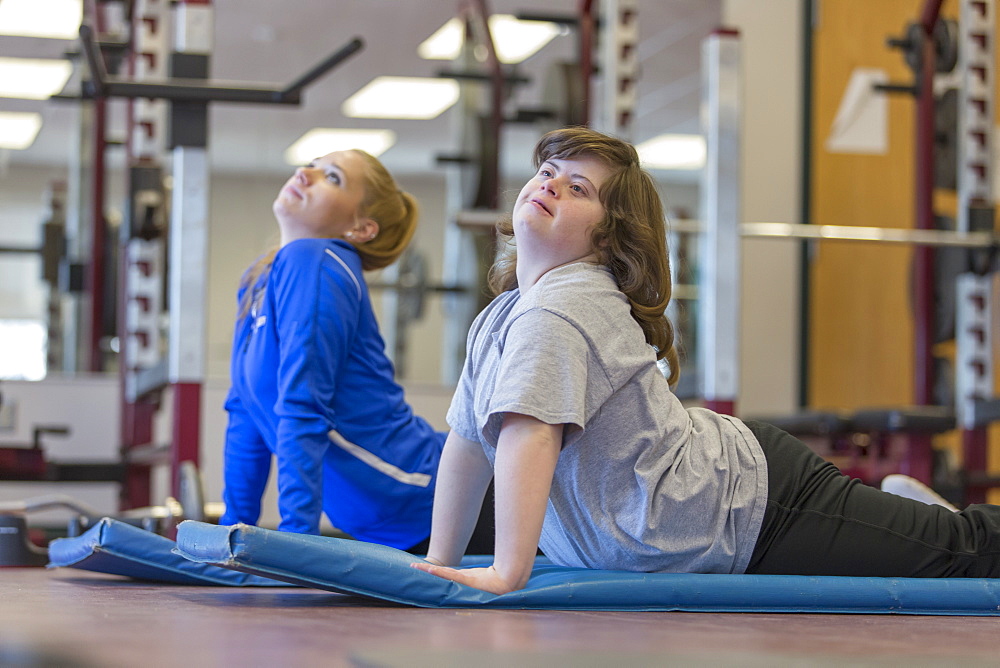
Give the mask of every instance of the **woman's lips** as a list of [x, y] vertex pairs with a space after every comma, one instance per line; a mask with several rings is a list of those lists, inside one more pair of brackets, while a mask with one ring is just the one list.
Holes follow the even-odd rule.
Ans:
[[531, 199], [530, 202], [536, 205], [545, 211], [547, 214], [552, 215], [551, 212], [546, 205], [537, 199]]

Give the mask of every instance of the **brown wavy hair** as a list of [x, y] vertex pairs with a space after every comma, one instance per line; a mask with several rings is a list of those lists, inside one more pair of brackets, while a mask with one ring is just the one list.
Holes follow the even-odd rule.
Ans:
[[[665, 359], [670, 367], [669, 384], [675, 385], [679, 377], [679, 361], [673, 326], [665, 312], [671, 297], [672, 286], [666, 240], [666, 223], [662, 204], [652, 177], [641, 168], [637, 152], [631, 144], [584, 127], [569, 127], [549, 132], [540, 139], [534, 150], [533, 163], [536, 169], [549, 159], [597, 158], [612, 171], [597, 194], [606, 213], [592, 231], [591, 241], [599, 262], [610, 269], [620, 289], [628, 298], [632, 316], [643, 330], [647, 342], [656, 349], [657, 359]], [[513, 221], [508, 218], [496, 225], [501, 244], [497, 259], [490, 271], [489, 284], [495, 295], [516, 287], [516, 241], [513, 237]]]
[[[394, 178], [377, 158], [362, 150], [351, 150], [365, 161], [362, 175], [364, 195], [360, 206], [359, 217], [370, 218], [378, 223], [379, 231], [372, 240], [365, 242], [355, 242], [348, 239], [343, 239], [353, 245], [361, 258], [363, 270], [368, 271], [385, 268], [395, 262], [406, 249], [414, 236], [419, 216], [419, 207], [416, 199], [409, 193], [399, 188]], [[268, 272], [276, 254], [280, 248], [276, 246], [257, 259], [244, 274], [240, 284], [241, 288], [253, 287], [262, 275]], [[239, 318], [245, 317], [251, 308], [252, 290], [247, 289], [240, 304]]]

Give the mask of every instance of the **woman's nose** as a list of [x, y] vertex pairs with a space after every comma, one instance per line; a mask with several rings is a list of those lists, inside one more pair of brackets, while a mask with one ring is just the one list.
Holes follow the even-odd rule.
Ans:
[[558, 194], [558, 187], [557, 177], [546, 177], [541, 184], [541, 189], [542, 189], [554, 195]]

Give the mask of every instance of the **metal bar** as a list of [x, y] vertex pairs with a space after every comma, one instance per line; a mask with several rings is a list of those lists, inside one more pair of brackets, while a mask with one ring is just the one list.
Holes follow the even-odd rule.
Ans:
[[964, 233], [945, 230], [871, 227], [843, 225], [812, 225], [766, 222], [752, 222], [743, 224], [740, 228], [740, 235], [746, 237], [768, 237], [798, 239], [816, 239], [875, 242], [929, 246], [976, 248], [992, 248], [1000, 245], [1000, 238], [989, 232], [970, 232]]
[[355, 37], [344, 46], [308, 71], [283, 89], [280, 94], [281, 102], [293, 97], [297, 102], [300, 98], [302, 90], [345, 60], [362, 49], [364, 44], [361, 38]]
[[85, 516], [96, 517], [102, 516], [101, 512], [78, 500], [68, 495], [56, 494], [49, 494], [16, 501], [0, 502], [0, 513], [21, 512], [36, 512], [54, 509], [68, 509]]
[[124, 461], [131, 467], [139, 465], [145, 467], [171, 462], [173, 445], [169, 443], [161, 444], [146, 443], [128, 449], [123, 455]]
[[461, 227], [480, 228], [492, 228], [501, 220], [505, 217], [509, 217], [509, 212], [493, 210], [461, 210], [455, 216], [455, 221], [457, 225]]
[[487, 48], [487, 64], [492, 78], [490, 107], [491, 115], [490, 129], [495, 150], [491, 159], [489, 171], [492, 190], [489, 194], [489, 198], [485, 203], [492, 208], [498, 208], [500, 193], [500, 172], [501, 136], [504, 117], [503, 112], [503, 106], [505, 87], [505, 77], [499, 59], [488, 19], [492, 14], [486, 0], [477, 0], [476, 4], [479, 9], [478, 16], [482, 26], [484, 42]]
[[[202, 389], [205, 371], [206, 307], [206, 288], [208, 273], [209, 170], [206, 132], [172, 134], [170, 141], [172, 148], [173, 189], [169, 238], [169, 299], [168, 374], [173, 392], [171, 471], [170, 488], [175, 499], [180, 497], [180, 471], [182, 463], [189, 462], [200, 467], [201, 411]], [[213, 44], [211, 25], [212, 10], [210, 2], [187, 0], [178, 4], [171, 61], [176, 65], [199, 65], [191, 70], [194, 77], [209, 76], [209, 62]], [[172, 128], [181, 125], [181, 110], [174, 104], [171, 119]], [[207, 114], [198, 113], [199, 122], [207, 124]]]
[[700, 221], [687, 219], [668, 220], [668, 232], [676, 232], [680, 234], [700, 234], [702, 231], [702, 225]]
[[169, 367], [167, 359], [161, 359], [156, 365], [136, 371], [133, 386], [126, 396], [129, 401], [133, 403], [150, 394], [161, 391], [169, 385]]
[[185, 462], [193, 462], [196, 466], [200, 466], [200, 428], [202, 393], [201, 382], [178, 382], [173, 385], [173, 434], [171, 454], [171, 466], [172, 476], [171, 487], [173, 496], [179, 497], [179, 476], [180, 465]]
[[[492, 83], [495, 76], [491, 73], [485, 73], [474, 71], [468, 71], [443, 69], [436, 72], [435, 76], [439, 78], [448, 78], [457, 80], [474, 81], [479, 81]], [[531, 77], [513, 74], [505, 74], [501, 77], [506, 84], [527, 84], [532, 82]]]
[[423, 293], [465, 293], [470, 290], [462, 286], [439, 284], [411, 285], [405, 285], [395, 282], [368, 282], [367, 285], [370, 291], [388, 291], [405, 292], [409, 291]]
[[[138, 98], [129, 100], [126, 106], [126, 175], [131, 232], [121, 239], [120, 286], [118, 331], [121, 343], [119, 362], [120, 399], [120, 455], [127, 468], [120, 492], [120, 508], [136, 508], [148, 506], [151, 501], [151, 468], [148, 463], [133, 459], [135, 449], [150, 443], [153, 439], [154, 419], [159, 409], [159, 396], [146, 396], [141, 367], [147, 362], [143, 359], [159, 349], [159, 326], [153, 326], [148, 318], [158, 318], [162, 311], [163, 252], [149, 253], [151, 244], [164, 242], [132, 238], [140, 227], [136, 218], [139, 205], [137, 191], [141, 182], [147, 189], [162, 180], [161, 165], [165, 127], [165, 103], [156, 99]], [[154, 0], [144, 0], [133, 5], [131, 20], [131, 45], [126, 63], [129, 80], [141, 81], [168, 75], [170, 58], [169, 40], [171, 8]], [[137, 249], [145, 252], [144, 262], [154, 261], [156, 274], [144, 274], [128, 256]], [[139, 325], [134, 317], [141, 314], [145, 320], [145, 341], [136, 336]], [[135, 300], [140, 295], [146, 302]]]
[[707, 406], [718, 412], [734, 414], [739, 385], [740, 274], [741, 258], [739, 236], [742, 203], [740, 189], [742, 94], [740, 79], [741, 53], [739, 34], [721, 30], [709, 36], [702, 44], [702, 105], [705, 110], [707, 157], [701, 193], [701, 209], [705, 216], [703, 233], [699, 241], [700, 285], [698, 363], [702, 373], [702, 394]]
[[[90, 310], [89, 334], [86, 342], [88, 371], [93, 372], [103, 371], [103, 357], [100, 347], [104, 317], [105, 244], [106, 232], [104, 217], [104, 191], [106, 111], [104, 83], [107, 79], [107, 71], [103, 56], [94, 41], [94, 28], [83, 22], [79, 29], [79, 36], [92, 78], [95, 97], [92, 136], [93, 145], [91, 195], [92, 234], [91, 239], [91, 260], [88, 267], [88, 289], [90, 293]], [[99, 29], [103, 17], [94, 7], [93, 18]]]
[[87, 62], [92, 78], [91, 83], [96, 97], [104, 97], [106, 93], [104, 85], [108, 77], [104, 63], [99, 51], [94, 41], [93, 30], [88, 24], [82, 23], [79, 29], [79, 35], [83, 52]]
[[103, 355], [101, 348], [101, 340], [103, 332], [105, 305], [106, 251], [107, 229], [104, 215], [105, 197], [105, 161], [107, 109], [105, 98], [94, 99], [94, 113], [91, 133], [93, 145], [91, 188], [91, 239], [90, 260], [87, 271], [87, 288], [90, 298], [90, 308], [89, 335], [87, 341], [88, 358], [87, 367], [90, 372], [100, 372], [104, 370]]
[[[798, 351], [799, 355], [798, 405], [801, 409], [810, 405], [810, 383], [812, 370], [810, 358], [811, 334], [809, 326], [812, 313], [811, 295], [812, 277], [810, 269], [813, 249], [812, 244], [802, 243], [799, 249], [799, 284], [798, 288], [799, 322]], [[814, 25], [820, 8], [813, 2], [807, 2], [803, 4], [801, 31], [802, 37], [801, 53], [802, 57], [801, 74], [801, 119], [814, 119], [815, 87], [814, 83], [815, 45]], [[799, 203], [801, 220], [807, 224], [812, 222], [814, 167], [814, 131], [811, 122], [802, 122], [800, 140]]]
[[[985, 472], [988, 468], [988, 439], [985, 425], [976, 425], [974, 419], [975, 403], [994, 395], [992, 342], [993, 303], [992, 276], [981, 277], [970, 272], [959, 275], [956, 281], [955, 340], [956, 344], [954, 365], [955, 371], [955, 406], [962, 432], [963, 470], [970, 472]], [[983, 490], [967, 490], [965, 501], [969, 503], [982, 503], [986, 500]]]
[[[924, 34], [920, 46], [921, 54], [915, 74], [917, 91], [915, 127], [915, 173], [914, 196], [915, 216], [914, 227], [920, 230], [932, 230], [935, 226], [934, 197], [934, 162], [935, 116], [934, 78], [936, 70], [936, 53], [934, 35], [934, 27], [937, 22], [942, 0], [926, 0], [921, 18], [921, 26]], [[933, 337], [934, 325], [934, 256], [932, 247], [921, 246], [914, 253], [913, 303], [914, 319], [914, 402], [920, 405], [934, 404], [934, 375]]]
[[596, 129], [623, 138], [629, 138], [633, 129], [639, 72], [637, 50], [639, 38], [638, 33], [637, 4], [634, 0], [604, 0], [599, 3], [601, 30], [597, 40], [599, 69], [604, 83], [599, 99], [594, 121]]
[[[577, 26], [580, 20], [576, 16], [564, 14], [551, 14], [535, 12], [522, 11], [515, 15], [518, 20], [523, 21], [533, 21], [553, 23], [570, 27]], [[590, 4], [591, 0], [586, 0], [587, 4]]]
[[943, 0], [926, 0], [921, 14], [920, 23], [928, 37], [932, 36], [933, 30], [939, 16], [941, 7]]
[[491, 14], [487, 0], [468, 0], [463, 4], [462, 11], [467, 20], [478, 26], [483, 44], [486, 48], [486, 64], [491, 80], [490, 115], [490, 142], [495, 149], [485, 164], [483, 180], [489, 184], [486, 206], [496, 209], [499, 203], [499, 177], [501, 128], [503, 123], [503, 107], [505, 79], [496, 51], [488, 19]]
[[[958, 44], [961, 79], [958, 130], [959, 164], [957, 174], [958, 205], [957, 228], [962, 231], [994, 228], [994, 172], [992, 150], [994, 131], [995, 63], [995, 3], [963, 0], [960, 7]], [[995, 301], [994, 276], [968, 273], [959, 276], [956, 283], [955, 358], [955, 406], [962, 432], [963, 469], [967, 475], [985, 475], [988, 469], [989, 435], [987, 429], [990, 421], [984, 413], [995, 390], [994, 372], [993, 307]], [[986, 488], [966, 483], [965, 503], [982, 503], [986, 501]], [[980, 222], [977, 210], [989, 212]]]
[[175, 473], [180, 462], [188, 460], [198, 463], [199, 411], [200, 385], [204, 378], [205, 338], [205, 290], [208, 261], [208, 181], [207, 149], [199, 147], [177, 146], [173, 152], [174, 183], [169, 255], [170, 278], [169, 297], [168, 377], [174, 390], [174, 415], [173, 436], [175, 460], [173, 469]]
[[282, 91], [278, 89], [251, 87], [244, 84], [236, 84], [229, 86], [178, 78], [168, 82], [145, 82], [129, 81], [112, 78], [102, 83], [101, 92], [83, 92], [80, 96], [57, 94], [49, 98], [58, 101], [75, 101], [95, 99], [104, 97], [130, 99], [157, 99], [162, 100], [262, 104], [283, 104], [292, 106], [301, 104], [301, 98], [282, 99]]
[[94, 483], [121, 482], [125, 474], [125, 465], [120, 463], [82, 462], [78, 463], [68, 462], [47, 462], [44, 473], [38, 474], [27, 471], [5, 471], [0, 474], [0, 478], [4, 483], [11, 482], [71, 482]]
[[125, 476], [125, 464], [116, 462], [48, 462], [45, 480], [63, 482], [121, 482]]
[[[769, 222], [748, 222], [740, 225], [739, 232], [741, 237], [758, 238], [852, 241], [927, 246], [990, 249], [1000, 247], [1000, 237], [991, 232], [959, 232], [947, 230], [918, 230], [907, 228], [890, 228], [844, 225], [821, 225]], [[685, 234], [702, 234], [702, 224], [697, 220], [670, 220], [669, 231]]]
[[178, 78], [168, 82], [132, 82], [117, 80], [109, 80], [104, 83], [105, 96], [124, 98], [152, 98], [176, 101], [227, 102], [240, 103], [281, 104], [298, 105], [301, 99], [283, 99], [283, 90], [239, 85], [226, 86], [199, 80]]
[[228, 84], [192, 79], [173, 79], [164, 82], [128, 81], [108, 76], [93, 38], [93, 29], [83, 23], [80, 28], [80, 37], [82, 48], [92, 75], [91, 84], [92, 94], [82, 94], [82, 98], [152, 98], [179, 101], [193, 101], [299, 105], [301, 101], [301, 92], [308, 85], [361, 49], [363, 45], [361, 38], [355, 38], [339, 50], [282, 89], [236, 83]]
[[6, 246], [0, 246], [0, 254], [39, 254], [43, 252], [43, 247], [28, 247]]
[[988, 425], [994, 422], [1000, 421], [1000, 399], [995, 398], [985, 400], [975, 401], [972, 406], [971, 414], [971, 422], [974, 427], [980, 427]]
[[579, 12], [579, 33], [578, 37], [580, 70], [580, 76], [582, 80], [582, 91], [583, 95], [581, 121], [583, 125], [590, 125], [592, 86], [592, 79], [594, 67], [593, 56], [596, 32], [596, 23], [593, 13], [593, 0], [581, 0]]
[[876, 84], [874, 87], [875, 90], [880, 92], [892, 94], [899, 94], [916, 95], [918, 91], [916, 86], [907, 84]]

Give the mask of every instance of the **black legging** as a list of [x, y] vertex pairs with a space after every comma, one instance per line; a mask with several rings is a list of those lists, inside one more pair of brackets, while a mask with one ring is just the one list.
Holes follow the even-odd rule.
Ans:
[[[486, 492], [477, 523], [466, 550], [465, 555], [490, 555], [494, 554], [495, 528], [495, 513], [494, 486], [491, 482]], [[426, 555], [429, 547], [429, 537], [405, 551], [417, 555]]]
[[768, 466], [768, 500], [760, 534], [746, 572], [756, 574], [781, 574], [910, 577], [1000, 577], [1000, 505], [972, 505], [957, 513], [937, 505], [930, 505], [886, 493], [843, 475], [834, 465], [822, 459], [799, 440], [769, 424], [749, 421], [745, 422], [762, 445]]

